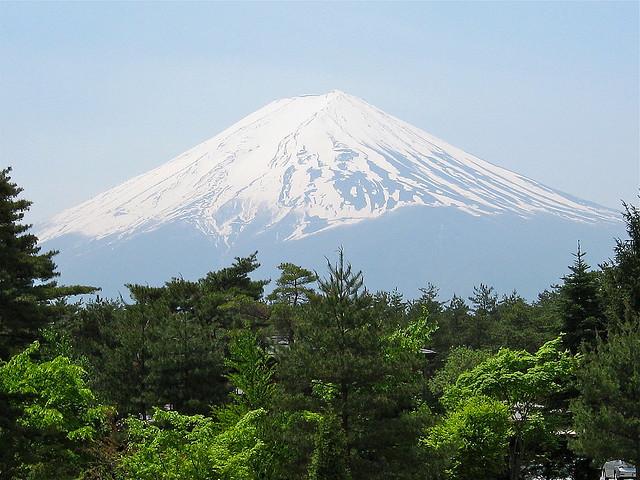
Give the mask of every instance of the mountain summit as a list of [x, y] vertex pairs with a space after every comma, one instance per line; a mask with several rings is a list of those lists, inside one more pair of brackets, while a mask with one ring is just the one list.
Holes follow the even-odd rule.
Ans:
[[440, 287], [443, 294], [465, 293], [482, 281], [502, 290], [516, 288], [525, 295], [541, 291], [559, 280], [579, 238], [589, 253], [592, 264], [607, 259], [613, 237], [623, 232], [616, 212], [570, 196], [473, 156], [346, 93], [333, 91], [323, 95], [307, 95], [274, 101], [213, 137], [160, 166], [55, 216], [36, 232], [46, 247], [62, 251], [57, 259], [66, 282], [99, 285], [106, 295], [118, 294], [124, 283], [159, 284], [176, 275], [194, 279], [231, 262], [235, 256], [244, 256], [258, 250], [262, 278], [277, 278], [277, 265], [284, 261], [322, 270], [324, 256], [330, 257], [342, 245], [351, 261], [365, 272], [370, 289], [396, 289], [411, 296], [429, 280]]
[[71, 233], [95, 240], [120, 241], [177, 222], [189, 224], [214, 240], [218, 246], [231, 246], [249, 225], [254, 233], [277, 228], [280, 240], [298, 240], [325, 230], [379, 217], [389, 212], [411, 206], [432, 207], [452, 207], [471, 216], [492, 216], [509, 213], [525, 218], [544, 213], [572, 221], [592, 223], [616, 220], [616, 212], [571, 197], [520, 175], [482, 160], [384, 112], [356, 97], [335, 90], [323, 95], [308, 95], [277, 100], [249, 115], [219, 134], [158, 167], [132, 179], [56, 216], [41, 229], [39, 236], [45, 242]]

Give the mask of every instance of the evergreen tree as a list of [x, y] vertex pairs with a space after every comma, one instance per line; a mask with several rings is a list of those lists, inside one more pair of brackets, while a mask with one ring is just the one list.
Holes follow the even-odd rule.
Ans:
[[317, 275], [307, 269], [291, 263], [281, 263], [277, 268], [282, 272], [276, 283], [276, 287], [268, 297], [270, 301], [287, 304], [295, 307], [303, 303], [307, 303], [315, 293], [314, 289], [308, 286], [317, 281]]
[[628, 322], [636, 323], [640, 321], [640, 209], [636, 206], [623, 203], [625, 211], [623, 214], [626, 224], [628, 239], [617, 239], [614, 249], [614, 260], [603, 265], [605, 281], [604, 286], [606, 295], [609, 318], [618, 324]]
[[415, 315], [419, 316], [423, 314], [426, 307], [429, 317], [436, 322], [443, 310], [443, 302], [438, 299], [439, 289], [434, 285], [428, 282], [427, 286], [419, 289], [421, 295], [416, 301], [409, 303], [410, 310], [409, 315]]
[[95, 366], [102, 372], [103, 388], [103, 394], [111, 402], [116, 403], [119, 415], [135, 415], [143, 419], [151, 411], [151, 407], [158, 404], [156, 391], [151, 378], [152, 355], [156, 331], [156, 323], [162, 313], [151, 305], [133, 304], [116, 313], [116, 321], [108, 326], [111, 331], [111, 339], [113, 343], [102, 345], [100, 357], [104, 363]]
[[252, 280], [249, 275], [261, 266], [257, 260], [257, 251], [246, 257], [236, 257], [233, 264], [229, 267], [224, 268], [216, 271], [209, 272], [199, 283], [204, 292], [222, 292], [233, 295], [240, 295], [248, 297], [254, 300], [259, 300], [263, 295], [265, 285], [269, 283], [269, 280]]
[[0, 358], [6, 358], [37, 337], [39, 329], [59, 317], [64, 309], [62, 301], [70, 295], [83, 294], [94, 292], [95, 288], [79, 286], [59, 287], [54, 279], [59, 275], [53, 261], [56, 251], [41, 253], [37, 237], [29, 232], [31, 225], [23, 223], [24, 217], [32, 202], [18, 197], [23, 190], [10, 180], [11, 167], [0, 170]]
[[494, 288], [481, 283], [479, 287], [474, 287], [473, 294], [469, 299], [471, 302], [473, 315], [470, 319], [471, 324], [468, 331], [467, 346], [474, 348], [482, 348], [491, 347], [493, 343], [491, 337], [491, 327], [495, 319], [498, 303], [498, 298], [494, 291]]
[[586, 354], [578, 375], [579, 396], [572, 402], [577, 437], [573, 447], [578, 451], [601, 461], [611, 458], [622, 458], [636, 465], [640, 464], [640, 381], [640, 208], [623, 203], [628, 239], [618, 239], [614, 248], [614, 259], [603, 266], [603, 288], [610, 325], [607, 342], [598, 339], [595, 350]]
[[296, 318], [301, 306], [309, 302], [316, 294], [314, 289], [309, 286], [317, 281], [317, 274], [291, 263], [282, 263], [278, 267], [282, 273], [276, 282], [276, 287], [267, 298], [272, 304], [270, 322], [276, 336], [283, 337], [288, 345], [295, 341], [294, 334]]
[[498, 303], [495, 314], [495, 320], [491, 326], [491, 342], [494, 349], [502, 347], [506, 347], [516, 349], [526, 349], [527, 351], [534, 352], [546, 341], [552, 338], [545, 338], [540, 330], [538, 323], [533, 315], [533, 308], [526, 300], [514, 291], [509, 295], [504, 295]]
[[559, 301], [560, 312], [563, 322], [563, 344], [574, 354], [578, 352], [580, 347], [583, 343], [593, 345], [597, 337], [606, 334], [606, 321], [600, 297], [600, 289], [598, 273], [590, 270], [589, 266], [584, 259], [585, 254], [578, 245], [574, 264], [569, 267], [570, 273], [563, 277], [563, 283], [559, 291]]
[[559, 309], [560, 295], [557, 288], [550, 289], [552, 290], [547, 289], [538, 294], [537, 298], [532, 304], [532, 309], [533, 325], [535, 326], [537, 334], [543, 338], [542, 344], [561, 335], [562, 329], [562, 320], [558, 314]]
[[454, 294], [450, 301], [442, 307], [442, 312], [435, 317], [439, 327], [438, 330], [434, 333], [432, 341], [432, 347], [437, 353], [436, 361], [439, 367], [448, 354], [450, 349], [460, 346], [468, 346], [471, 335], [468, 331], [470, 323], [470, 312], [469, 307], [463, 298]]
[[574, 449], [595, 459], [600, 462], [620, 458], [640, 467], [640, 325], [625, 324], [620, 331], [611, 334], [607, 342], [599, 341], [595, 350], [586, 354], [582, 364], [578, 371], [578, 389], [580, 393], [571, 405], [574, 416], [577, 436], [573, 445]]
[[[328, 478], [401, 478], [417, 466], [414, 455], [417, 445], [419, 416], [409, 414], [416, 406], [416, 399], [421, 387], [422, 373], [414, 361], [420, 358], [418, 343], [423, 346], [422, 329], [412, 325], [397, 325], [397, 314], [386, 316], [384, 312], [395, 311], [393, 304], [384, 307], [363, 289], [362, 272], [354, 272], [340, 251], [337, 263], [329, 266], [329, 277], [319, 281], [321, 296], [305, 307], [296, 335], [296, 341], [289, 350], [280, 353], [279, 375], [287, 394], [286, 405], [290, 410], [311, 411], [322, 415], [326, 422], [321, 424], [321, 438], [316, 437], [315, 451], [321, 456], [314, 460], [314, 472], [322, 471], [328, 465], [345, 465], [341, 473], [332, 469]], [[325, 435], [339, 440], [344, 447], [340, 452], [335, 447], [317, 449]], [[407, 344], [414, 350], [406, 354], [402, 349]], [[335, 457], [331, 460], [325, 456], [329, 453]], [[416, 338], [411, 334], [418, 329]]]

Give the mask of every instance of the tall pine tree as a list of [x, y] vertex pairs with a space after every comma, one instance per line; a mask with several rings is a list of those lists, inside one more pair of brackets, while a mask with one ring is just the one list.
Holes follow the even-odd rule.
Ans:
[[611, 320], [619, 324], [624, 323], [637, 324], [640, 320], [640, 207], [623, 203], [625, 211], [623, 215], [626, 222], [627, 239], [617, 239], [614, 249], [614, 260], [602, 266], [605, 278], [604, 285], [607, 301], [607, 312]]
[[11, 168], [0, 169], [0, 358], [6, 358], [37, 337], [39, 329], [59, 316], [63, 308], [63, 301], [67, 296], [94, 292], [95, 288], [80, 286], [58, 286], [55, 279], [59, 274], [52, 258], [58, 253], [52, 250], [42, 254], [36, 236], [29, 232], [31, 225], [23, 223], [25, 214], [29, 209], [32, 202], [18, 197], [23, 189], [11, 180]]
[[295, 333], [296, 340], [289, 349], [280, 352], [279, 375], [285, 394], [284, 402], [289, 410], [316, 412], [321, 416], [310, 466], [311, 478], [408, 478], [411, 470], [417, 467], [414, 455], [419, 431], [419, 415], [410, 414], [416, 407], [416, 399], [421, 391], [422, 373], [417, 360], [425, 361], [418, 350], [425, 344], [422, 333], [430, 333], [429, 326], [417, 321], [407, 325], [398, 323], [403, 317], [397, 315], [397, 295], [372, 297], [363, 287], [362, 273], [353, 271], [340, 250], [337, 264], [329, 264], [329, 278], [319, 280], [320, 295], [305, 306]]
[[598, 273], [590, 270], [589, 266], [584, 259], [585, 254], [578, 243], [574, 264], [569, 267], [570, 273], [563, 277], [563, 284], [560, 288], [559, 306], [563, 324], [562, 329], [564, 333], [563, 343], [572, 353], [576, 354], [582, 344], [593, 345], [597, 337], [606, 334], [606, 322], [599, 291], [600, 287]]

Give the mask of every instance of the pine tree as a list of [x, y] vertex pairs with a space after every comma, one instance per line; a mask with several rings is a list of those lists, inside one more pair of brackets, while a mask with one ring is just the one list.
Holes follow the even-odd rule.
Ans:
[[603, 265], [604, 277], [604, 286], [607, 302], [607, 312], [611, 320], [619, 324], [630, 322], [635, 323], [640, 322], [640, 208], [629, 204], [623, 203], [625, 211], [623, 215], [625, 219], [628, 239], [617, 239], [614, 249], [614, 260]]
[[276, 281], [276, 287], [267, 298], [272, 304], [270, 322], [277, 337], [283, 337], [288, 345], [295, 341], [294, 334], [296, 319], [301, 306], [309, 302], [316, 294], [314, 289], [309, 286], [317, 281], [317, 275], [309, 270], [291, 263], [283, 263], [278, 266], [282, 274]]
[[640, 466], [640, 325], [627, 323], [617, 331], [611, 334], [606, 342], [598, 340], [596, 348], [586, 354], [578, 371], [578, 388], [580, 395], [571, 403], [577, 435], [573, 443], [574, 449], [601, 462], [614, 458], [619, 458]]
[[267, 299], [280, 303], [285, 303], [290, 305], [294, 308], [300, 304], [308, 302], [315, 292], [309, 285], [314, 283], [318, 280], [316, 274], [311, 271], [297, 265], [290, 263], [281, 263], [277, 268], [282, 272], [276, 283], [276, 287]]
[[559, 302], [560, 312], [563, 322], [563, 343], [572, 353], [576, 354], [582, 344], [593, 345], [597, 337], [606, 334], [606, 322], [599, 292], [600, 288], [598, 273], [590, 270], [589, 266], [584, 259], [585, 254], [579, 244], [573, 265], [569, 267], [570, 273], [563, 277], [563, 284], [560, 288], [560, 295]]
[[63, 308], [63, 301], [67, 296], [95, 292], [95, 288], [80, 286], [59, 287], [54, 279], [58, 276], [53, 258], [59, 252], [51, 251], [40, 253], [37, 236], [29, 232], [31, 225], [23, 223], [25, 214], [29, 209], [32, 202], [18, 197], [23, 189], [10, 180], [11, 167], [0, 170], [0, 358], [6, 358], [37, 337], [39, 329], [59, 317]]
[[[336, 265], [329, 264], [329, 278], [319, 280], [320, 296], [305, 306], [296, 333], [296, 340], [289, 350], [280, 353], [279, 376], [288, 397], [287, 408], [299, 411], [304, 410], [318, 413], [332, 422], [321, 426], [327, 431], [319, 431], [317, 440], [323, 443], [328, 437], [341, 439], [342, 449], [314, 446], [318, 458], [314, 457], [312, 471], [319, 478], [346, 478], [349, 474], [356, 478], [387, 478], [394, 470], [405, 471], [416, 467], [413, 449], [417, 439], [416, 418], [407, 413], [416, 407], [415, 401], [421, 389], [422, 373], [413, 360], [420, 358], [419, 347], [410, 352], [400, 351], [406, 340], [410, 333], [403, 324], [398, 326], [394, 295], [389, 296], [390, 304], [385, 307], [364, 289], [362, 274], [353, 270], [341, 251]], [[328, 465], [341, 466], [340, 472], [325, 473], [320, 477], [318, 472]]]
[[491, 326], [495, 319], [498, 303], [498, 298], [493, 287], [481, 283], [479, 287], [474, 287], [473, 292], [473, 296], [469, 297], [472, 305], [473, 315], [470, 319], [471, 325], [468, 331], [469, 337], [467, 337], [467, 345], [476, 348], [484, 348], [492, 346], [491, 331]]

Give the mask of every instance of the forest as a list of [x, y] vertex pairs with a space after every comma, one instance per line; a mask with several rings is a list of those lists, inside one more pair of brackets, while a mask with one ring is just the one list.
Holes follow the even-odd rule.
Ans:
[[43, 252], [25, 217], [30, 205], [8, 169], [0, 170], [0, 479], [219, 479], [230, 480], [462, 479], [466, 480], [597, 479], [603, 462], [616, 458], [640, 465], [640, 209], [623, 203], [626, 237], [611, 240], [611, 260], [592, 267], [579, 243], [575, 253], [568, 252], [565, 275], [531, 302], [515, 292], [500, 295], [489, 285], [474, 286], [472, 297], [441, 298], [435, 285], [416, 286], [419, 298], [408, 299], [396, 292], [368, 291], [364, 274], [348, 262], [348, 253], [338, 249], [321, 272], [282, 262], [278, 279], [261, 279], [257, 251], [197, 280], [171, 278], [161, 287], [130, 284], [128, 298], [102, 298], [97, 286], [59, 285], [54, 251]]

